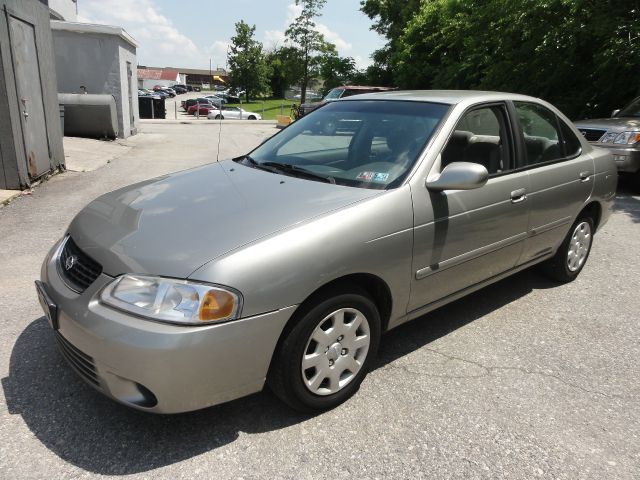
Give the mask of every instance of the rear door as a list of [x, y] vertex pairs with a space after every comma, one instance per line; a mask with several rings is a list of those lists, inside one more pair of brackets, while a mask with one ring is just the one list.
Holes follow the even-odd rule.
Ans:
[[441, 155], [440, 165], [434, 165], [437, 174], [451, 162], [470, 162], [483, 164], [489, 172], [489, 181], [482, 187], [471, 190], [449, 190], [442, 192], [429, 192], [424, 186], [413, 192], [415, 221], [413, 278], [409, 311], [414, 310], [500, 274], [514, 267], [519, 260], [527, 233], [529, 206], [526, 195], [529, 187], [527, 172], [514, 171], [514, 128], [505, 103], [493, 103], [472, 108], [462, 116]]
[[594, 181], [594, 163], [590, 156], [582, 154], [580, 143], [572, 129], [552, 111], [541, 104], [524, 102], [514, 102], [513, 106], [517, 123], [519, 145], [518, 170], [528, 172], [530, 179], [530, 190], [528, 195], [531, 211], [529, 231], [522, 258], [522, 263], [547, 255], [556, 249], [565, 237], [570, 226], [586, 201], [590, 197]]
[[30, 178], [34, 179], [47, 172], [51, 169], [51, 163], [45, 118], [41, 80], [35, 36], [35, 29], [33, 24], [7, 13], [12, 62], [14, 67], [17, 96], [18, 100], [28, 173]]

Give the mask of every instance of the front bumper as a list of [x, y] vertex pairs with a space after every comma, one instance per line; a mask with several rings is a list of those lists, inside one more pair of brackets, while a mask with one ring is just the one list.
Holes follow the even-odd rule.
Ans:
[[640, 171], [640, 150], [633, 148], [619, 148], [611, 146], [611, 144], [605, 144], [599, 143], [593, 145], [603, 148], [605, 148], [611, 152], [619, 172], [635, 173]]
[[111, 398], [137, 409], [158, 413], [176, 413], [199, 409], [231, 400], [260, 391], [263, 387], [273, 352], [279, 337], [295, 306], [264, 314], [225, 323], [200, 327], [178, 326], [145, 320], [113, 309], [98, 302], [98, 293], [113, 278], [103, 274], [81, 294], [75, 293], [64, 284], [57, 271], [55, 255], [49, 254], [42, 267], [41, 278], [50, 297], [57, 306], [59, 327], [55, 334], [61, 352], [77, 373], [89, 384]]

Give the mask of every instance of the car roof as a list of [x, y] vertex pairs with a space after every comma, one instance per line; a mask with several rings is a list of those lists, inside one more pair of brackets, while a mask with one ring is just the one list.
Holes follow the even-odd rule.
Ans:
[[393, 91], [387, 91], [371, 93], [367, 93], [349, 97], [339, 100], [343, 101], [382, 100], [430, 102], [449, 104], [457, 104], [470, 101], [477, 102], [489, 101], [510, 100], [530, 101], [533, 100], [540, 101], [538, 99], [524, 95], [510, 93], [486, 91], [464, 90], [395, 90]]
[[384, 91], [395, 90], [395, 88], [391, 87], [372, 86], [352, 85], [342, 85], [344, 86], [334, 87], [337, 89], [361, 90], [369, 90]]

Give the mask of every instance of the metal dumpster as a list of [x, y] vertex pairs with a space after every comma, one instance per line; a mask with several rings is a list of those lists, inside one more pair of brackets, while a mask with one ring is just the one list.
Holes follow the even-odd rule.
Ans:
[[142, 119], [149, 119], [158, 118], [162, 119], [166, 118], [166, 113], [165, 100], [164, 98], [149, 96], [138, 96], [139, 108], [139, 117]]
[[118, 122], [115, 98], [111, 95], [105, 94], [58, 94], [59, 105], [64, 108], [64, 136], [71, 136], [99, 138], [116, 138], [118, 134]]

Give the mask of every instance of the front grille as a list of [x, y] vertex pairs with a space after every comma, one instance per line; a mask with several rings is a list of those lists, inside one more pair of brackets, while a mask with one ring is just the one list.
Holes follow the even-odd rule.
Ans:
[[83, 352], [74, 346], [60, 334], [56, 331], [55, 336], [60, 351], [67, 361], [78, 374], [90, 383], [97, 387], [100, 387], [99, 378], [95, 366], [93, 358]]
[[579, 128], [578, 130], [583, 134], [587, 141], [592, 142], [597, 142], [606, 132], [606, 130], [598, 129]]
[[83, 291], [93, 283], [101, 273], [102, 269], [101, 265], [94, 260], [77, 247], [70, 236], [66, 241], [60, 255], [59, 262], [59, 268], [62, 277], [70, 288], [79, 293]]

